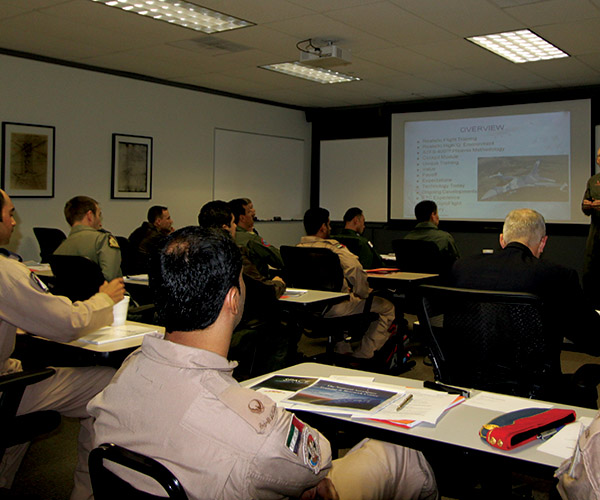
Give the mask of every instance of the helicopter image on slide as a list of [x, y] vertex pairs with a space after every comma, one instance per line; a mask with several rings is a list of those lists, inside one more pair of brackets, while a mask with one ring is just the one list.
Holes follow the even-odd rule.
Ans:
[[[531, 167], [512, 166], [503, 170], [514, 171], [514, 175], [508, 175], [500, 171], [490, 175], [486, 175], [483, 180], [480, 176], [479, 191], [485, 193], [479, 197], [480, 201], [502, 201], [519, 199], [523, 198], [516, 193], [520, 192], [529, 199], [535, 200], [542, 199], [547, 195], [549, 200], [553, 200], [557, 192], [564, 192], [568, 197], [568, 183], [551, 178], [542, 176], [540, 173], [541, 160], [537, 159]], [[481, 169], [478, 175], [482, 175]], [[555, 164], [552, 168], [556, 168]]]

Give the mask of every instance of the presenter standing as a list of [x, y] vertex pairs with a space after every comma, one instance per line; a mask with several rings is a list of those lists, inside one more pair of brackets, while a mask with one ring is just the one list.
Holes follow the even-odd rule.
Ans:
[[[588, 298], [596, 308], [600, 308], [600, 284], [599, 280], [600, 276], [600, 174], [595, 174], [588, 180], [582, 203], [582, 210], [585, 215], [591, 216], [591, 222], [585, 250], [583, 274], [582, 275], [583, 289]], [[600, 148], [596, 155], [596, 163], [600, 168]]]

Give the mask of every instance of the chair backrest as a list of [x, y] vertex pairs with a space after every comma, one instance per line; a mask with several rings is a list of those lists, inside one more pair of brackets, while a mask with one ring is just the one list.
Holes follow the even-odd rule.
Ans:
[[179, 480], [163, 465], [154, 459], [111, 443], [104, 443], [90, 452], [89, 459], [89, 470], [95, 500], [112, 500], [117, 498], [138, 499], [153, 499], [166, 498], [162, 496], [156, 496], [137, 489], [128, 482], [118, 476], [105, 466], [105, 461], [110, 461], [149, 477], [159, 483], [171, 499], [187, 500], [187, 496]]
[[330, 237], [336, 240], [347, 247], [349, 251], [358, 256], [359, 254], [359, 240], [356, 238], [349, 237], [341, 235], [334, 235]]
[[66, 239], [64, 232], [57, 228], [35, 227], [34, 226], [33, 231], [40, 247], [40, 252], [41, 262], [48, 262], [48, 259], [58, 247], [62, 241]]
[[307, 247], [280, 246], [280, 251], [285, 267], [287, 279], [286, 282], [290, 287], [330, 291], [341, 291], [343, 284], [343, 273], [339, 258], [336, 254], [327, 248]]
[[544, 398], [545, 392], [552, 389], [553, 369], [550, 365], [549, 351], [551, 347], [544, 331], [542, 308], [542, 302], [537, 296], [526, 293], [473, 290], [426, 285], [420, 285], [419, 290], [419, 321], [434, 364], [434, 372], [436, 379], [446, 383], [527, 397]]
[[105, 280], [101, 270], [100, 266], [86, 257], [81, 256], [63, 255], [52, 255], [49, 259], [50, 265], [56, 280], [53, 293], [57, 295], [65, 295], [73, 301], [86, 300], [96, 293]]
[[412, 272], [439, 274], [444, 271], [446, 267], [439, 249], [435, 242], [424, 240], [398, 239], [392, 241], [392, 248], [396, 256], [396, 265], [401, 271]]
[[119, 245], [121, 254], [121, 271], [124, 276], [136, 274], [133, 270], [132, 253], [130, 247], [129, 241], [126, 237], [122, 236], [115, 236], [116, 239]]
[[0, 429], [0, 461], [7, 448], [30, 441], [35, 437], [53, 431], [60, 423], [61, 417], [58, 412], [50, 410], [39, 411], [16, 416], [23, 394], [27, 386], [41, 381], [55, 374], [55, 370], [51, 368], [37, 370], [16, 372], [0, 376]]

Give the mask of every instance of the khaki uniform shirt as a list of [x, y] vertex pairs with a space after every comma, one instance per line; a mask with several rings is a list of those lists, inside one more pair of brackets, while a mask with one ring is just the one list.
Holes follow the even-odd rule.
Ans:
[[112, 307], [114, 303], [107, 294], [99, 293], [85, 301], [72, 303], [68, 298], [50, 294], [40, 280], [26, 266], [15, 259], [0, 254], [0, 374], [21, 370], [20, 361], [9, 358], [14, 348], [17, 326], [27, 332], [53, 340], [67, 342], [112, 323], [113, 319]]
[[[112, 442], [156, 459], [168, 468], [180, 481], [190, 499], [276, 499], [301, 496], [302, 491], [315, 485], [324, 477], [331, 466], [330, 445], [324, 437], [288, 412], [280, 408], [267, 396], [242, 387], [232, 378], [232, 370], [237, 364], [211, 352], [175, 343], [155, 337], [146, 336], [141, 347], [129, 357], [108, 386], [88, 404], [88, 410], [96, 419], [94, 426], [96, 446], [104, 442]], [[156, 494], [161, 490], [128, 476], [126, 472], [118, 472], [122, 477]]]
[[343, 245], [336, 240], [320, 238], [316, 236], [303, 236], [301, 242], [296, 246], [303, 247], [313, 247], [326, 248], [338, 255], [344, 275], [344, 285], [341, 292], [352, 292], [352, 294], [361, 298], [366, 299], [369, 294], [369, 287], [367, 279], [367, 275], [360, 263], [357, 256], [352, 253]]
[[76, 255], [86, 257], [99, 265], [106, 280], [109, 281], [122, 276], [121, 267], [121, 252], [116, 238], [111, 234], [104, 230], [97, 230], [91, 227], [84, 225], [77, 225], [72, 228], [68, 237], [62, 242], [54, 253], [58, 255]]
[[598, 479], [598, 472], [600, 456], [600, 421], [598, 413], [589, 426], [579, 435], [573, 455], [562, 463], [554, 474], [559, 480], [557, 487], [563, 500], [600, 500], [600, 483]]
[[276, 269], [282, 269], [284, 265], [278, 248], [271, 245], [258, 235], [252, 232], [249, 232], [238, 226], [236, 230], [236, 235], [235, 240], [237, 245], [248, 248], [249, 257], [263, 276], [269, 277], [268, 268], [270, 266]]

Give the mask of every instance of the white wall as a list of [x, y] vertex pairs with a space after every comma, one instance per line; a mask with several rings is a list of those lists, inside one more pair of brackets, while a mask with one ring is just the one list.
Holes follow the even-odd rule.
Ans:
[[[197, 223], [197, 213], [203, 204], [212, 199], [214, 138], [214, 128], [221, 128], [303, 139], [306, 145], [305, 182], [308, 186], [310, 169], [310, 124], [306, 122], [303, 112], [99, 73], [8, 56], [0, 55], [0, 121], [55, 126], [55, 198], [15, 198], [17, 227], [8, 248], [22, 255], [24, 259], [39, 260], [39, 249], [32, 231], [33, 226], [59, 227], [68, 234], [68, 227], [62, 213], [65, 202], [75, 195], [84, 194], [99, 200], [104, 214], [104, 226], [114, 234], [126, 236], [145, 219], [148, 208], [155, 204], [167, 205], [177, 227]], [[112, 133], [153, 136], [153, 187], [151, 200], [110, 200]], [[262, 233], [273, 245], [296, 244], [303, 233], [301, 223], [261, 224]], [[310, 204], [306, 191], [306, 208]], [[260, 205], [257, 209], [260, 218]]]

